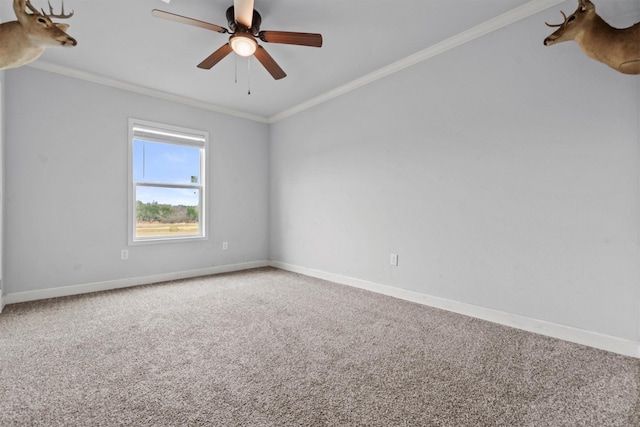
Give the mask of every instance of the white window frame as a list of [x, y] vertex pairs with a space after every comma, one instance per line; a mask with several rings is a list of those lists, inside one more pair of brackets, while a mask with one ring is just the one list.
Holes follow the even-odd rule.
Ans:
[[[128, 125], [128, 244], [131, 245], [208, 240], [208, 235], [206, 231], [207, 216], [206, 177], [206, 170], [208, 150], [209, 133], [202, 130], [197, 130], [140, 119], [129, 118]], [[166, 188], [199, 188], [199, 209], [198, 218], [200, 234], [195, 235], [158, 236], [150, 237], [136, 237], [137, 212], [136, 189], [138, 185]], [[159, 142], [192, 147], [200, 147], [201, 151], [200, 160], [200, 182], [192, 185], [154, 182], [133, 182], [134, 139], [147, 139], [152, 142]], [[142, 136], [141, 129], [152, 131]]]

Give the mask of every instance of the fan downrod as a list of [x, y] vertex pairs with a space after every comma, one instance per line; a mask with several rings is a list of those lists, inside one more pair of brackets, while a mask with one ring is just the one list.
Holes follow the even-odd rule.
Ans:
[[[241, 28], [245, 27], [235, 21], [235, 11], [234, 6], [230, 6], [226, 12], [226, 16], [229, 28], [232, 32], [236, 32], [240, 26]], [[250, 31], [253, 36], [258, 36], [262, 19], [260, 14], [254, 9], [253, 11], [252, 24], [251, 28], [245, 29]]]

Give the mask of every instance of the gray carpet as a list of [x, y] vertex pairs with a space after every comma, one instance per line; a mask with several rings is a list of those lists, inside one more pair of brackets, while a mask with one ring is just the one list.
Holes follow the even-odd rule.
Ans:
[[432, 308], [269, 268], [7, 306], [0, 317], [0, 426], [200, 425], [231, 426], [341, 426], [640, 426], [640, 360], [630, 358], [513, 329]]

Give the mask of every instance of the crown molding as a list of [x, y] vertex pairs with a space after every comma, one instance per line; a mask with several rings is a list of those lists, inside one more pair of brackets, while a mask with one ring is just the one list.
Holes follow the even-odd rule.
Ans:
[[268, 118], [266, 117], [224, 107], [190, 98], [129, 83], [86, 72], [71, 68], [58, 65], [44, 61], [39, 60], [28, 64], [30, 67], [102, 85], [152, 97], [183, 104], [202, 109], [263, 123], [268, 123]]
[[527, 3], [511, 10], [413, 54], [320, 95], [303, 102], [269, 117], [252, 114], [189, 98], [149, 88], [62, 66], [39, 60], [29, 64], [30, 67], [88, 81], [99, 84], [136, 93], [183, 104], [228, 115], [268, 124], [273, 124], [374, 82], [453, 49], [461, 45], [479, 38], [564, 2], [566, 0], [532, 0]]
[[554, 6], [564, 2], [564, 0], [533, 0], [525, 4], [442, 41], [426, 48], [414, 54], [397, 61], [316, 97], [269, 117], [268, 123], [272, 124], [352, 91], [417, 64], [495, 31], [500, 29]]

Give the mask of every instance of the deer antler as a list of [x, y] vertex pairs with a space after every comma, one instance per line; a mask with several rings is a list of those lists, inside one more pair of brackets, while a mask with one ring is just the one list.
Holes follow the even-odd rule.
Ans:
[[39, 15], [40, 13], [30, 2], [29, 0], [26, 0], [25, 4], [26, 6], [32, 13], [37, 14]]
[[69, 18], [74, 15], [74, 10], [69, 14], [64, 14], [64, 2], [62, 2], [61, 14], [55, 14], [49, 0], [48, 3], [50, 11], [48, 15], [42, 8], [40, 13], [30, 2], [30, 0], [26, 0], [26, 6], [32, 13], [36, 14], [49, 17], [60, 18], [64, 19]]
[[[67, 15], [65, 15], [64, 10], [64, 3], [62, 0], [61, 9], [61, 14], [54, 14], [53, 8], [50, 3], [50, 1], [48, 1], [50, 12], [50, 13], [46, 15], [50, 17], [60, 18], [64, 19], [69, 18], [74, 15], [74, 11]], [[42, 11], [44, 15], [45, 14], [43, 9]]]
[[561, 13], [562, 14], [564, 18], [564, 22], [561, 24], [550, 24], [546, 22], [544, 23], [548, 26], [553, 28], [554, 27], [560, 27], [566, 24], [568, 19], [566, 15], [562, 10]]

